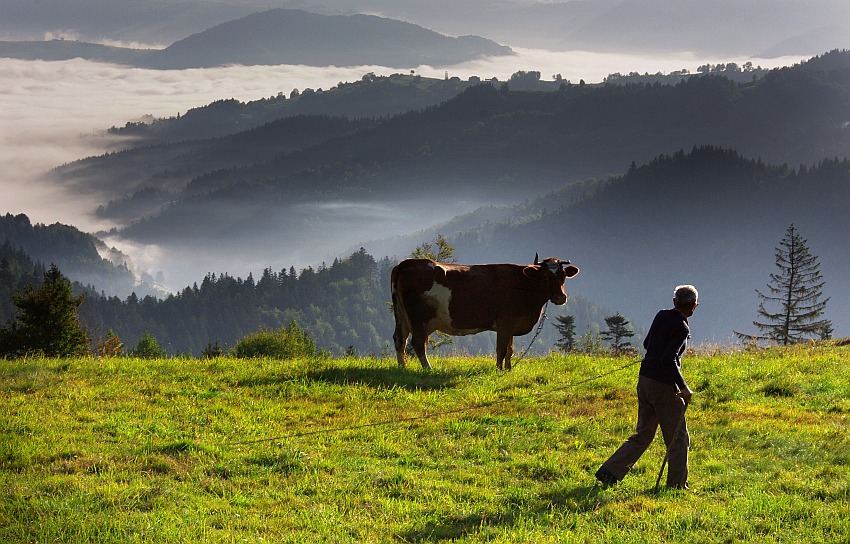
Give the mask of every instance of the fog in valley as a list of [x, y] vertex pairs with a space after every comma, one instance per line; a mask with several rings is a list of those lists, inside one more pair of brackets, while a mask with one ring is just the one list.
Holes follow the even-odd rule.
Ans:
[[[794, 64], [805, 57], [755, 58], [706, 58], [687, 53], [650, 55], [547, 51], [515, 48], [517, 55], [479, 60], [450, 67], [382, 67], [234, 66], [217, 68], [161, 71], [138, 69], [77, 59], [65, 61], [30, 61], [0, 59], [0, 157], [0, 199], [4, 213], [26, 213], [33, 222], [70, 224], [88, 232], [103, 232], [124, 226], [99, 219], [93, 213], [98, 206], [123, 196], [120, 180], [115, 180], [115, 189], [89, 191], [47, 183], [42, 175], [54, 167], [88, 156], [95, 156], [127, 146], [120, 138], [106, 136], [106, 128], [152, 117], [170, 117], [227, 97], [246, 102], [290, 92], [294, 89], [328, 89], [342, 82], [356, 81], [369, 71], [381, 76], [413, 70], [424, 77], [494, 78], [505, 81], [516, 71], [539, 71], [546, 80], [557, 74], [570, 81], [600, 82], [611, 73], [692, 71], [704, 63], [749, 62], [766, 68]], [[333, 227], [306, 239], [287, 231], [275, 233], [272, 247], [264, 240], [255, 248], [249, 240], [211, 251], [207, 248], [180, 244], [173, 247], [146, 246], [112, 235], [101, 238], [129, 255], [139, 270], [155, 275], [161, 271], [165, 288], [177, 290], [201, 278], [208, 272], [226, 272], [243, 277], [267, 267], [297, 269], [329, 262], [367, 240], [416, 231], [493, 201], [484, 189], [480, 193], [447, 199], [436, 193], [429, 202], [355, 202], [319, 203], [302, 207], [304, 225], [317, 216], [327, 217]], [[222, 213], [239, 214], [233, 208]]]
[[[177, 293], [213, 274], [258, 278], [270, 267], [274, 272], [322, 268], [363, 249], [376, 258], [402, 258], [440, 233], [454, 237], [460, 262], [531, 261], [535, 252], [574, 260], [583, 272], [567, 289], [606, 311], [621, 311], [639, 326], [669, 299], [670, 283], [694, 281], [703, 292], [701, 340], [727, 342], [732, 330], [750, 326], [758, 308], [757, 294], [774, 270], [774, 248], [793, 221], [821, 259], [836, 335], [847, 335], [846, 267], [844, 216], [850, 127], [845, 73], [849, 67], [850, 4], [842, 0], [794, 3], [783, 0], [610, 0], [419, 2], [412, 0], [117, 0], [102, 3], [74, 0], [58, 3], [0, 0], [0, 214], [26, 214], [33, 223], [70, 225], [91, 234], [125, 254], [139, 284], [121, 269], [121, 281], [85, 267], [100, 263], [90, 245], [75, 278], [124, 299], [135, 288], [141, 295]], [[693, 198], [694, 210], [674, 219], [665, 212], [676, 198]], [[65, 242], [53, 237], [37, 258], [47, 260]], [[768, 74], [768, 68], [796, 67]]]

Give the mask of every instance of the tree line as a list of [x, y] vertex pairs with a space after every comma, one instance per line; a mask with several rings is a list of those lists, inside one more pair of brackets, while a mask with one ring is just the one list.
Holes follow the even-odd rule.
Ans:
[[[0, 357], [21, 356], [37, 353], [49, 356], [121, 355], [126, 347], [120, 337], [144, 329], [130, 354], [141, 357], [165, 357], [168, 353], [150, 329], [154, 329], [172, 345], [181, 341], [185, 345], [206, 335], [206, 346], [196, 353], [206, 357], [225, 354], [219, 339], [209, 340], [217, 332], [234, 341], [229, 353], [238, 357], [271, 356], [281, 358], [310, 355], [323, 351], [355, 356], [363, 349], [389, 354], [389, 343], [378, 329], [391, 330], [385, 290], [394, 262], [387, 258], [377, 261], [362, 248], [347, 258], [316, 270], [306, 269], [298, 276], [293, 269], [277, 273], [267, 268], [259, 281], [207, 274], [202, 283], [161, 301], [150, 296], [141, 300], [134, 294], [122, 301], [115, 297], [75, 294], [72, 284], [53, 263], [43, 274], [41, 286], [31, 280], [41, 265], [32, 265], [33, 274], [14, 274], [32, 261], [7, 241], [0, 248], [0, 277], [23, 286], [9, 297], [16, 310], [8, 325], [0, 329]], [[792, 223], [776, 250], [777, 273], [771, 274], [767, 295], [757, 290], [760, 300], [758, 315], [762, 320], [752, 322], [762, 334], [735, 333], [746, 342], [766, 341], [785, 345], [811, 338], [830, 339], [832, 323], [822, 317], [829, 298], [822, 300], [824, 283], [817, 258], [809, 252], [806, 241]], [[602, 351], [602, 341], [608, 341], [611, 355], [634, 355], [637, 351], [627, 339], [636, 336], [627, 319], [618, 312], [604, 318], [606, 329], [595, 334], [589, 330], [582, 338], [576, 338], [576, 315], [556, 315], [554, 328], [558, 336], [553, 345], [563, 351]], [[441, 235], [434, 244], [426, 243], [413, 250], [413, 256], [454, 262], [454, 247]], [[101, 331], [93, 348], [90, 333], [95, 322]], [[454, 340], [444, 336], [433, 339], [435, 345], [454, 344]], [[299, 318], [306, 323], [306, 330], [298, 325]], [[280, 323], [290, 318], [288, 327]], [[253, 332], [239, 332], [250, 327]]]
[[[315, 269], [308, 267], [299, 273], [292, 267], [278, 271], [266, 268], [260, 277], [237, 278], [227, 274], [209, 274], [200, 282], [164, 298], [131, 295], [123, 299], [103, 294], [63, 277], [56, 264], [47, 269], [7, 242], [2, 248], [14, 259], [4, 257], [0, 263], [0, 275], [17, 277], [4, 285], [5, 312], [0, 317], [9, 324], [3, 328], [2, 356], [23, 355], [31, 352], [71, 355], [90, 351], [103, 355], [132, 354], [138, 356], [241, 354], [257, 353], [258, 346], [287, 344], [314, 345], [314, 351], [340, 355], [389, 355], [393, 325], [389, 293], [390, 273], [397, 260], [386, 257], [377, 261], [362, 248], [347, 257]], [[597, 338], [604, 311], [580, 296], [573, 296], [567, 306], [551, 312], [567, 312], [589, 338]], [[444, 353], [476, 354], [492, 352], [495, 339], [486, 334], [442, 340]], [[57, 349], [49, 343], [32, 339], [40, 323], [63, 323], [47, 326], [62, 336], [62, 330], [83, 330], [69, 341], [75, 348]], [[556, 327], [547, 325], [531, 347], [535, 352], [552, 350], [558, 334]], [[431, 244], [423, 244], [413, 254], [427, 255]], [[437, 258], [454, 258], [437, 250]], [[438, 238], [439, 247], [445, 248], [445, 239]]]

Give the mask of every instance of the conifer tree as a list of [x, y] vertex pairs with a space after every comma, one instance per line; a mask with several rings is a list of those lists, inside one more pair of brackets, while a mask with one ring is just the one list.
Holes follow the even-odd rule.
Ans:
[[147, 330], [130, 353], [132, 357], [147, 359], [159, 359], [167, 357], [167, 353], [156, 338]]
[[83, 300], [83, 296], [74, 296], [71, 282], [64, 278], [56, 265], [52, 264], [49, 270], [44, 273], [43, 283], [39, 286], [28, 285], [21, 291], [13, 294], [12, 300], [17, 309], [17, 315], [7, 328], [0, 330], [0, 355], [18, 356], [35, 353], [50, 357], [69, 357], [85, 355], [89, 349], [89, 338], [81, 326], [77, 311]]
[[606, 340], [611, 341], [612, 345], [612, 351], [615, 356], [619, 356], [623, 349], [631, 346], [631, 342], [623, 342], [622, 339], [633, 337], [634, 333], [629, 326], [630, 322], [618, 312], [611, 316], [604, 318], [609, 330], [600, 332], [600, 336]]
[[576, 342], [575, 329], [575, 316], [569, 315], [561, 316], [556, 317], [557, 323], [553, 324], [560, 335], [560, 339], [555, 344], [561, 351], [566, 352], [574, 351]]
[[760, 302], [757, 315], [763, 319], [752, 322], [762, 334], [752, 335], [735, 332], [738, 337], [746, 341], [761, 340], [772, 341], [782, 345], [797, 343], [807, 338], [816, 338], [827, 339], [831, 336], [832, 326], [830, 321], [822, 318], [828, 298], [821, 300], [824, 282], [820, 273], [820, 265], [816, 256], [810, 254], [806, 241], [792, 223], [775, 251], [776, 261], [779, 272], [771, 274], [766, 293], [756, 290]]

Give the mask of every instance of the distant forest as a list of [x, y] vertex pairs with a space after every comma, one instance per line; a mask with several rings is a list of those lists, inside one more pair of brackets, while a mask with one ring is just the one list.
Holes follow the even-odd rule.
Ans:
[[[622, 175], [578, 184], [509, 208], [485, 208], [429, 230], [373, 244], [372, 254], [404, 256], [440, 232], [448, 237], [463, 262], [529, 262], [528, 248], [574, 260], [583, 273], [567, 284], [568, 305], [549, 308], [550, 320], [533, 347], [540, 352], [553, 349], [558, 337], [553, 325], [558, 315], [574, 315], [579, 336], [605, 329], [604, 319], [616, 311], [630, 319], [637, 334], [636, 346], [654, 311], [668, 303], [672, 286], [684, 278], [697, 285], [706, 297], [696, 321], [700, 339], [721, 338], [735, 328], [745, 327], [756, 314], [754, 290], [762, 287], [775, 270], [771, 251], [790, 222], [796, 223], [822, 260], [827, 295], [832, 297], [828, 313], [839, 331], [847, 327], [846, 297], [836, 296], [846, 291], [848, 207], [850, 201], [850, 160], [834, 158], [795, 168], [740, 157], [735, 151], [706, 146], [661, 156]], [[274, 329], [296, 322], [326, 351], [382, 355], [390, 351], [393, 324], [389, 306], [389, 273], [398, 257], [376, 259], [363, 248], [319, 267], [268, 269], [244, 279], [226, 274], [211, 274], [171, 295], [108, 295], [94, 286], [77, 283], [77, 290], [87, 294], [80, 314], [94, 342], [112, 330], [130, 347], [148, 331], [171, 353], [199, 355], [210, 344], [227, 349], [244, 336], [262, 327]], [[92, 237], [65, 225], [32, 225], [25, 216], [0, 216], [7, 237], [0, 251], [0, 320], [12, 317], [11, 294], [28, 283], [40, 281], [47, 262], [30, 258], [28, 252], [52, 239], [63, 262], [72, 263], [91, 253]], [[493, 335], [483, 334], [457, 339], [449, 349], [472, 353], [493, 352]], [[675, 206], [677, 200], [692, 204], [683, 208]], [[518, 349], [524, 349], [524, 339], [518, 339]], [[112, 267], [106, 260], [96, 266]]]
[[[277, 329], [295, 322], [315, 340], [318, 348], [333, 354], [387, 355], [391, 353], [393, 320], [389, 304], [389, 274], [396, 262], [388, 258], [377, 260], [362, 249], [345, 258], [335, 260], [331, 265], [304, 269], [298, 274], [294, 268], [278, 271], [266, 269], [257, 280], [251, 274], [245, 280], [225, 274], [208, 274], [201, 282], [164, 298], [148, 295], [140, 298], [134, 293], [124, 299], [99, 293], [75, 281], [75, 291], [85, 294], [85, 300], [79, 311], [82, 323], [94, 342], [112, 332], [120, 338], [129, 350], [146, 333], [153, 335], [170, 355], [201, 355], [206, 348], [216, 346], [226, 350], [247, 334], [263, 329]], [[41, 283], [45, 269], [44, 265], [31, 259], [7, 240], [0, 248], [0, 321], [7, 322], [13, 316], [12, 293], [22, 290], [25, 285]], [[566, 306], [550, 308], [551, 319], [537, 338], [533, 350], [537, 352], [552, 350], [559, 337], [553, 325], [555, 315], [574, 315], [578, 334], [598, 331], [605, 318], [601, 310], [581, 297], [573, 297]], [[450, 347], [453, 352], [476, 353], [491, 353], [495, 347], [493, 335], [484, 334], [456, 340]], [[526, 346], [519, 340], [518, 350]]]
[[[674, 85], [643, 83], [589, 85], [561, 82], [557, 90], [537, 91], [536, 84], [543, 85], [538, 72], [519, 72], [504, 84], [417, 80], [416, 75], [376, 78], [322, 92], [302, 92], [296, 98], [276, 97], [248, 104], [225, 100], [187, 113], [180, 118], [115, 129], [119, 133], [144, 137], [145, 146], [84, 160], [56, 169], [57, 183], [109, 190], [115, 196], [100, 209], [100, 215], [127, 226], [117, 233], [136, 242], [172, 245], [183, 240], [193, 243], [208, 237], [261, 239], [267, 232], [297, 230], [299, 204], [330, 200], [409, 200], [439, 193], [465, 200], [483, 194], [492, 202], [514, 201], [554, 189], [570, 181], [622, 172], [632, 162], [643, 164], [659, 154], [711, 143], [774, 164], [812, 164], [826, 157], [848, 156], [847, 112], [850, 53], [834, 51], [792, 68], [773, 70], [755, 82], [738, 83], [727, 78], [729, 67], [706, 66], [699, 75], [684, 78]], [[384, 118], [373, 118], [376, 104], [413, 104], [413, 108], [455, 92], [459, 94], [436, 105]], [[266, 223], [234, 221], [222, 210], [234, 210], [235, 204], [242, 213], [264, 218]], [[218, 138], [197, 139], [218, 133], [231, 126], [241, 132]], [[275, 115], [284, 117], [250, 130], [243, 128]], [[329, 118], [348, 106], [352, 119]], [[733, 73], [749, 74], [748, 70], [733, 67]]]
[[[322, 248], [332, 263], [296, 271], [284, 260], [243, 279], [201, 268], [178, 284], [175, 294], [158, 294], [145, 284], [132, 286], [136, 294], [106, 286], [112, 274], [124, 281], [136, 281], [119, 256], [88, 235], [59, 225], [31, 225], [26, 216], [0, 217], [0, 243], [6, 241], [2, 274], [18, 274], [1, 288], [41, 279], [35, 268], [52, 262], [90, 294], [81, 310], [93, 340], [112, 329], [130, 346], [149, 331], [172, 353], [199, 353], [211, 342], [226, 347], [260, 327], [276, 328], [296, 321], [325, 350], [381, 354], [390, 348], [389, 271], [395, 259], [438, 234], [447, 236], [463, 262], [529, 262], [535, 252], [574, 260], [583, 272], [567, 289], [572, 301], [552, 314], [574, 314], [577, 334], [597, 329], [614, 310], [632, 319], [638, 332], [670, 298], [669, 289], [683, 278], [699, 286], [704, 297], [694, 329], [699, 338], [720, 341], [756, 317], [755, 289], [762, 288], [773, 270], [773, 249], [790, 222], [798, 226], [822, 261], [830, 304], [827, 314], [842, 335], [850, 325], [846, 282], [850, 195], [850, 52], [836, 51], [794, 67], [772, 71], [756, 83], [739, 84], [717, 75], [701, 75], [673, 85], [647, 84], [585, 86], [565, 83], [557, 92], [515, 91], [512, 85], [477, 84], [439, 105], [385, 118], [345, 118], [300, 114], [222, 138], [153, 145], [88, 159], [55, 171], [68, 182], [115, 184], [128, 179], [148, 201], [160, 194], [169, 202], [160, 210], [130, 198], [105, 205], [101, 214], [146, 217], [120, 232], [127, 238], [231, 257], [247, 246], [284, 252], [288, 245]], [[408, 226], [380, 231], [390, 238], [352, 242], [330, 252], [326, 235], [341, 226], [298, 207], [301, 202], [404, 198], [407, 203], [439, 193], [446, 202], [459, 198], [465, 182], [471, 194], [504, 192], [515, 206], [488, 206], [411, 235]], [[174, 137], [184, 128], [218, 122], [249, 106], [223, 101], [178, 119], [152, 125], [149, 143]], [[356, 102], [402, 89], [417, 96], [433, 92], [412, 74], [309, 94], [308, 101], [359, 90]], [[493, 339], [483, 335], [457, 341], [454, 348], [490, 352]], [[555, 328], [547, 325], [537, 347], [551, 350]], [[268, 99], [262, 106], [279, 106], [304, 100]], [[1, 319], [9, 316], [8, 290], [2, 294]], [[343, 227], [352, 238], [360, 233], [349, 220]]]

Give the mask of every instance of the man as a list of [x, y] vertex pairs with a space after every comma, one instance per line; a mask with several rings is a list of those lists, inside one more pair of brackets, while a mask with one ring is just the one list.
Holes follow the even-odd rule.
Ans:
[[681, 356], [685, 351], [690, 333], [688, 318], [692, 316], [698, 304], [698, 291], [691, 285], [682, 285], [675, 288], [673, 302], [674, 308], [662, 310], [657, 313], [643, 344], [646, 352], [641, 364], [637, 388], [638, 402], [638, 418], [635, 432], [620, 447], [596, 472], [595, 477], [604, 484], [609, 485], [621, 481], [650, 445], [660, 425], [666, 447], [669, 465], [666, 484], [669, 488], [688, 489], [688, 459], [689, 437], [685, 420], [685, 410], [693, 394], [683, 378], [681, 371]]

